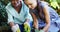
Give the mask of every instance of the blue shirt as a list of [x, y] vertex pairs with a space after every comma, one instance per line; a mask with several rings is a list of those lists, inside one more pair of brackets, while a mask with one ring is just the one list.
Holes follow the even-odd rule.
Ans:
[[29, 8], [25, 5], [23, 1], [22, 2], [22, 7], [20, 13], [18, 13], [12, 6], [10, 2], [6, 7], [6, 10], [8, 14], [8, 23], [12, 22], [20, 24], [23, 24], [24, 23], [26, 19], [30, 19], [31, 22], [32, 20], [32, 18], [29, 12]]

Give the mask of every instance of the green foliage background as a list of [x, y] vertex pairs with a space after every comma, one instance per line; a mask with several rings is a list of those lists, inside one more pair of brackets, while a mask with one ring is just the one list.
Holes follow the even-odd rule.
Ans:
[[[7, 19], [8, 19], [7, 13], [6, 13], [5, 7], [10, 1], [9, 0], [0, 0], [0, 32], [2, 32], [5, 29], [5, 30], [8, 30], [9, 27], [7, 23]], [[58, 10], [60, 11], [60, 0], [44, 0], [47, 1], [52, 7], [53, 8], [58, 11]], [[51, 5], [51, 2], [52, 4], [55, 4], [56, 1], [56, 5]], [[60, 15], [60, 12], [57, 13]], [[53, 1], [54, 3], [52, 3]], [[53, 6], [56, 6], [56, 7]], [[58, 5], [58, 6], [57, 6]], [[56, 7], [57, 7], [57, 8]], [[2, 29], [1, 29], [2, 28]]]

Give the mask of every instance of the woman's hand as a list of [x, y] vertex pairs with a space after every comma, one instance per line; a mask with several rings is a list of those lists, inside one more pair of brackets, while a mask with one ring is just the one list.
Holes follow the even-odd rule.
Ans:
[[15, 32], [20, 32], [20, 29], [18, 24], [13, 24], [15, 23], [11, 22], [9, 24], [11, 28], [12, 31]]
[[30, 32], [30, 30], [31, 32], [30, 23], [29, 19], [26, 19], [26, 22], [24, 24], [24, 32]]
[[20, 32], [20, 29], [18, 24], [17, 24], [13, 26], [12, 25], [11, 30], [14, 32]]
[[11, 22], [9, 23], [10, 27], [14, 26], [14, 24], [15, 23]]

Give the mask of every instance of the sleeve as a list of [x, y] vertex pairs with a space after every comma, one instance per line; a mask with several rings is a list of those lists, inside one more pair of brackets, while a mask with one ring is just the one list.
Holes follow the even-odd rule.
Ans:
[[10, 22], [14, 22], [12, 15], [7, 11], [9, 10], [6, 10], [8, 14], [8, 25]]

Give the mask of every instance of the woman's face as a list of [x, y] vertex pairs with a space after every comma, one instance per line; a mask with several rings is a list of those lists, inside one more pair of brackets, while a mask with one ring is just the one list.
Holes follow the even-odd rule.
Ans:
[[30, 9], [34, 9], [37, 5], [37, 1], [35, 0], [24, 0], [24, 2]]
[[11, 2], [12, 6], [16, 8], [17, 7], [21, 6], [21, 4], [22, 4], [20, 0], [11, 0]]

